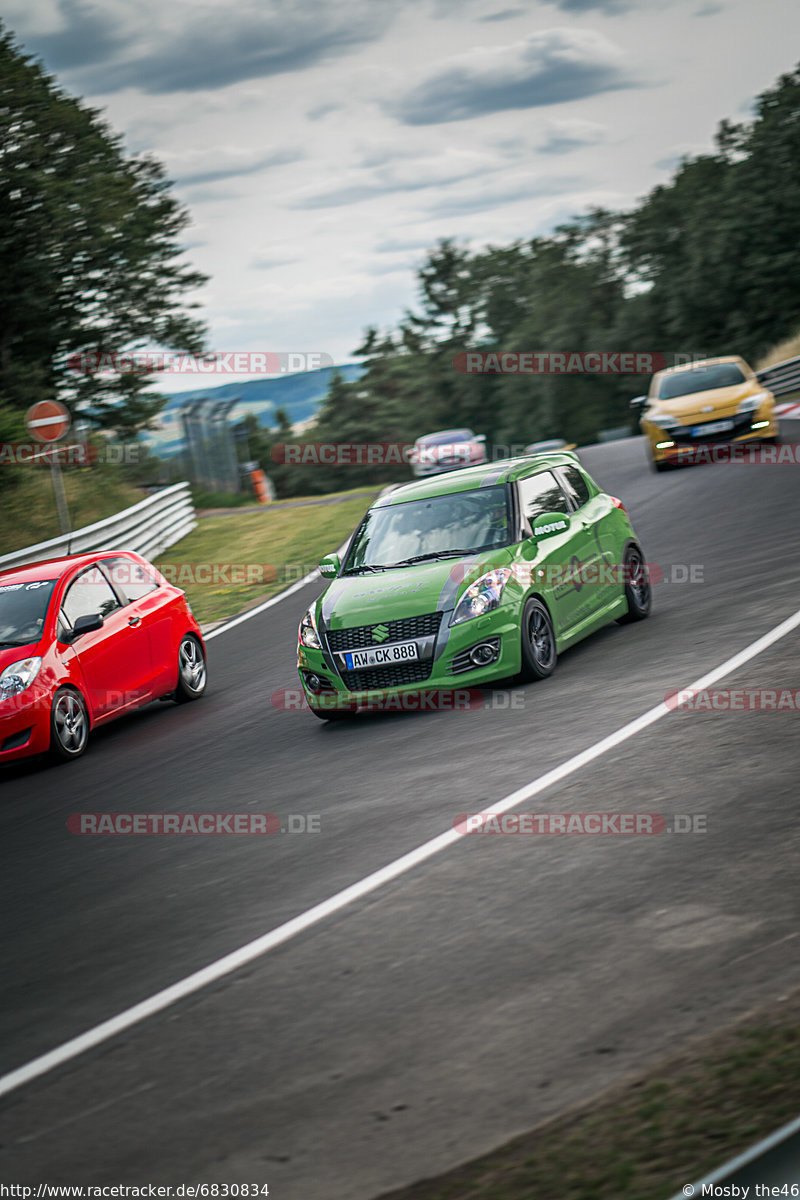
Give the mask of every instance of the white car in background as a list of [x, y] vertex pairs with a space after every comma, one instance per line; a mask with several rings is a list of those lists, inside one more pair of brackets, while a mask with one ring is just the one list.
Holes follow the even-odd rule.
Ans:
[[417, 439], [409, 456], [413, 474], [417, 477], [422, 477], [442, 472], [480, 464], [487, 461], [484, 435], [476, 435], [468, 428], [433, 432]]

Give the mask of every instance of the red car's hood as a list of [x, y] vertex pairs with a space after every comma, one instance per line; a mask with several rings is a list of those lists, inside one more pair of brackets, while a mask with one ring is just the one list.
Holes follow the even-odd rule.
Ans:
[[41, 642], [31, 642], [23, 646], [19, 646], [0, 648], [0, 674], [7, 667], [16, 662], [42, 653], [41, 646]]

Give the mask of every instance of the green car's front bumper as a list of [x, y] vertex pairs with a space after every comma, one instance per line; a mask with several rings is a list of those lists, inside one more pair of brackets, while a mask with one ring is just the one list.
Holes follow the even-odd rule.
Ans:
[[[503, 602], [491, 613], [450, 626], [453, 610], [442, 612], [437, 633], [419, 639], [420, 658], [407, 664], [360, 670], [346, 670], [339, 655], [331, 646], [339, 644], [337, 634], [351, 631], [317, 631], [325, 649], [315, 649], [298, 643], [298, 671], [307, 701], [311, 708], [351, 710], [379, 707], [383, 698], [423, 692], [471, 689], [515, 675], [521, 670], [521, 604], [516, 596], [513, 603]], [[484, 666], [480, 660], [491, 654], [490, 660]]]

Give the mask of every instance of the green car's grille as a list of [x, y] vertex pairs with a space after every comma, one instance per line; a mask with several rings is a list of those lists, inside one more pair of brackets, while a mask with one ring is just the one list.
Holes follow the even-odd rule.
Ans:
[[[438, 633], [442, 615], [440, 611], [416, 617], [401, 619], [368, 625], [327, 631], [327, 637], [330, 650], [335, 653], [381, 644], [425, 637]], [[373, 638], [373, 633], [376, 629], [379, 633], [379, 638]]]
[[351, 691], [360, 691], [389, 688], [421, 682], [429, 678], [432, 668], [432, 660], [427, 660], [352, 671], [340, 671], [341, 677], [347, 689]]

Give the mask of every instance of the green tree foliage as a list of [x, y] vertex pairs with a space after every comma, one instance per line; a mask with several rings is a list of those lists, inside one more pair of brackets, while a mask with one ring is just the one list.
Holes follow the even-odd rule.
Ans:
[[147, 389], [153, 383], [145, 371], [101, 372], [71, 371], [67, 362], [73, 353], [110, 355], [154, 345], [197, 353], [203, 346], [203, 327], [188, 311], [185, 294], [205, 282], [205, 276], [182, 265], [179, 238], [190, 218], [171, 194], [161, 165], [149, 157], [125, 157], [120, 140], [105, 124], [98, 113], [60, 90], [51, 76], [18, 49], [11, 35], [0, 26], [0, 276], [0, 402], [23, 409], [37, 400], [56, 396], [87, 410], [94, 423], [128, 439], [150, 423], [165, 402]]

